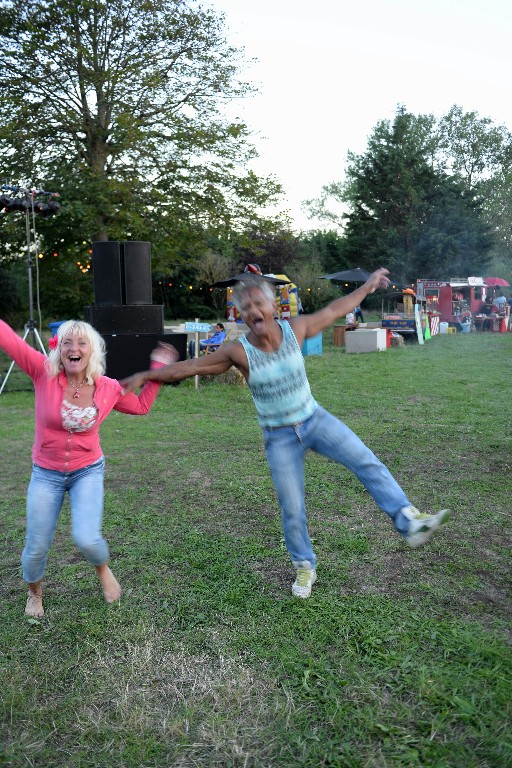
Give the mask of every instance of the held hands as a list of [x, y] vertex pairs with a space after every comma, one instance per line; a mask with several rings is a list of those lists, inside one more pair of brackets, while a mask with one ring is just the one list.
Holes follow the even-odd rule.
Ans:
[[384, 268], [380, 268], [371, 274], [367, 281], [366, 280], [365, 286], [368, 290], [369, 293], [373, 293], [376, 289], [384, 289], [390, 286], [390, 280], [387, 276], [390, 271]]
[[177, 362], [180, 357], [179, 353], [173, 345], [159, 341], [156, 348], [151, 353], [150, 357], [152, 361], [163, 363], [167, 365]]
[[145, 373], [136, 373], [120, 381], [122, 389], [122, 394], [125, 395], [130, 392], [134, 392], [145, 384], [146, 380]]
[[[152, 361], [163, 363], [165, 365], [169, 365], [178, 361], [180, 356], [174, 346], [164, 342], [158, 342], [157, 346], [151, 353], [150, 357]], [[139, 372], [120, 381], [123, 390], [123, 394], [134, 391], [142, 387], [147, 382], [147, 376], [145, 372]]]

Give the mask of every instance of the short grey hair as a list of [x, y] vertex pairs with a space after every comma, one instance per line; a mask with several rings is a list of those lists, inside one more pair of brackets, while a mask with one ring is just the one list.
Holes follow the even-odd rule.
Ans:
[[265, 296], [270, 302], [274, 303], [276, 298], [274, 285], [267, 280], [255, 275], [251, 277], [251, 273], [248, 273], [248, 277], [235, 283], [232, 289], [232, 293], [233, 301], [238, 311], [240, 311], [242, 302], [245, 295], [251, 290], [255, 288], [260, 289]]
[[93, 384], [95, 379], [104, 374], [106, 366], [106, 348], [105, 341], [97, 331], [87, 322], [75, 320], [69, 320], [60, 325], [57, 332], [57, 344], [56, 348], [50, 350], [46, 363], [49, 374], [53, 377], [57, 376], [64, 368], [61, 359], [61, 347], [63, 339], [70, 334], [80, 336], [87, 339], [91, 346], [91, 356], [85, 373], [87, 384]]

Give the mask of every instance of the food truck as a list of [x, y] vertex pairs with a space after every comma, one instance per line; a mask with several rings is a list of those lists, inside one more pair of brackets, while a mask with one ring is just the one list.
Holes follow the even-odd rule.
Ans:
[[416, 287], [417, 296], [425, 300], [427, 313], [439, 313], [441, 322], [456, 324], [463, 323], [465, 319], [479, 313], [485, 301], [488, 292], [492, 294], [493, 288], [486, 286], [483, 277], [468, 277], [466, 278], [451, 278], [445, 281], [437, 280], [418, 279]]

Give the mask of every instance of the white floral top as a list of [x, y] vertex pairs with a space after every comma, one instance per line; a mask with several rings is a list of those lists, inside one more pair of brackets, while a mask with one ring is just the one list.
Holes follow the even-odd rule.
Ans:
[[69, 432], [84, 432], [91, 428], [96, 422], [98, 414], [98, 408], [94, 405], [83, 408], [63, 400], [61, 408], [62, 425], [65, 430]]

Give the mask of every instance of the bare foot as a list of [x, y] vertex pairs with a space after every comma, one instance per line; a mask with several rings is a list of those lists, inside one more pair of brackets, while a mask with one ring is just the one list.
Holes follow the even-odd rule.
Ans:
[[32, 617], [41, 618], [44, 614], [44, 610], [42, 600], [42, 590], [41, 581], [37, 582], [38, 583], [29, 584], [28, 597], [25, 610], [25, 615]]
[[97, 574], [102, 586], [105, 600], [108, 604], [119, 600], [121, 596], [121, 588], [117, 580], [108, 566], [106, 564], [96, 567]]

